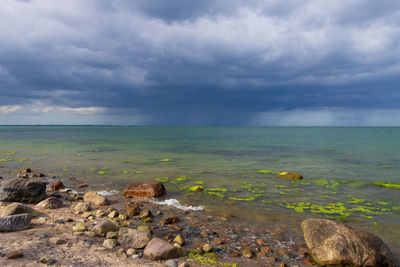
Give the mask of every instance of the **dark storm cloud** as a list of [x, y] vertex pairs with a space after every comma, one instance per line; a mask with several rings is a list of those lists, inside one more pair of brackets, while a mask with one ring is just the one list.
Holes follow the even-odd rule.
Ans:
[[259, 118], [277, 111], [291, 112], [346, 109], [366, 110], [397, 109], [400, 98], [398, 87], [400, 80], [400, 5], [398, 1], [377, 2], [356, 0], [348, 1], [307, 1], [303, 0], [277, 1], [242, 1], [238, 0], [196, 1], [175, 0], [171, 1], [137, 0], [103, 1], [19, 1], [3, 0], [0, 9], [0, 103], [4, 114], [20, 113], [29, 116], [29, 104], [43, 110], [81, 114], [102, 114], [105, 123], [130, 123], [123, 118], [138, 116], [142, 124], [190, 124], [195, 125], [248, 124], [255, 121], [271, 123], [269, 119]]

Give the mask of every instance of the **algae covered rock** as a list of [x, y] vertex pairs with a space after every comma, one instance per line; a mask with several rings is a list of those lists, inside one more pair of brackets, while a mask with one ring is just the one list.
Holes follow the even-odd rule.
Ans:
[[292, 179], [297, 180], [303, 179], [303, 176], [301, 174], [293, 172], [283, 172], [279, 173], [276, 177], [277, 178]]
[[46, 198], [46, 182], [40, 179], [31, 179], [19, 178], [15, 178], [8, 181], [3, 184], [0, 188], [0, 201], [9, 202], [19, 202], [36, 203]]
[[301, 224], [306, 243], [314, 260], [320, 265], [355, 266], [384, 266], [393, 267], [398, 266], [390, 250], [379, 237], [371, 233], [362, 230], [347, 226], [341, 223], [326, 219], [307, 219]]
[[134, 197], [140, 197], [144, 198], [149, 197], [158, 197], [162, 196], [166, 194], [166, 190], [163, 184], [159, 182], [151, 182], [149, 183], [142, 183], [144, 184], [136, 183], [132, 183], [128, 185], [128, 187], [123, 190], [123, 192], [124, 196], [129, 198]]

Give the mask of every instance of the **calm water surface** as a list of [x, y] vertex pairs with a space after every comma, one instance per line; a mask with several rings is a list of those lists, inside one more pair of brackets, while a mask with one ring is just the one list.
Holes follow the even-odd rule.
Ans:
[[[100, 189], [122, 189], [128, 182], [157, 180], [165, 182], [168, 192], [167, 198], [176, 198], [185, 203], [201, 205], [216, 213], [232, 213], [253, 224], [282, 223], [298, 228], [302, 219], [310, 217], [326, 217], [357, 225], [378, 234], [388, 243], [395, 254], [400, 256], [400, 187], [400, 154], [400, 128], [280, 127], [129, 127], [91, 126], [1, 126], [0, 131], [0, 166], [0, 176], [13, 176], [16, 169], [26, 167], [65, 179], [73, 176]], [[301, 173], [304, 177], [300, 182], [274, 178], [277, 172], [292, 171]], [[191, 191], [200, 186], [206, 190], [201, 193]]]

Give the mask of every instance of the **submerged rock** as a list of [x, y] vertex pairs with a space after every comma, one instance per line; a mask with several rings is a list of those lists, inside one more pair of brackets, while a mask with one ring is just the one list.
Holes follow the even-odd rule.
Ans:
[[166, 190], [163, 184], [158, 182], [152, 182], [148, 183], [142, 183], [144, 184], [136, 183], [132, 183], [128, 185], [128, 187], [123, 190], [123, 192], [124, 196], [129, 198], [132, 197], [158, 197], [162, 196], [166, 194]]
[[153, 238], [147, 245], [144, 251], [144, 257], [151, 260], [165, 260], [179, 257], [179, 249], [173, 246], [169, 243], [159, 238]]
[[303, 179], [303, 176], [301, 174], [293, 172], [283, 172], [279, 173], [276, 177], [277, 178], [294, 179], [296, 180]]
[[33, 179], [16, 178], [4, 183], [0, 188], [0, 201], [11, 202], [21, 202], [36, 203], [46, 198], [46, 182], [40, 179]]
[[53, 183], [49, 186], [49, 190], [52, 191], [58, 191], [65, 188], [65, 186], [61, 181], [57, 181]]
[[93, 191], [88, 191], [90, 192], [86, 192], [84, 196], [84, 201], [90, 202], [93, 204], [100, 206], [105, 205], [109, 205], [110, 203], [108, 199], [104, 196], [98, 194], [97, 192]]
[[378, 267], [383, 266], [393, 267], [398, 266], [390, 250], [379, 237], [371, 233], [362, 230], [347, 226], [341, 223], [326, 219], [307, 219], [301, 224], [304, 235], [304, 238], [313, 258], [319, 265], [374, 266]]
[[19, 214], [17, 215], [13, 215], [5, 217], [0, 218], [0, 232], [5, 232], [18, 231], [25, 230], [29, 228], [30, 228], [31, 216], [28, 214]]
[[58, 198], [54, 197], [50, 197], [40, 202], [36, 205], [37, 208], [46, 209], [55, 209], [59, 208], [63, 206], [63, 201]]
[[23, 175], [26, 174], [33, 172], [31, 170], [31, 168], [26, 168], [18, 170], [18, 173]]
[[1, 210], [0, 215], [0, 217], [4, 217], [12, 215], [23, 214], [28, 214], [32, 217], [38, 217], [42, 214], [40, 212], [27, 206], [20, 203], [12, 203], [10, 204]]
[[118, 237], [118, 241], [121, 245], [122, 247], [127, 248], [131, 248], [140, 249], [145, 247], [149, 243], [151, 239], [151, 235], [149, 231], [144, 231], [126, 228], [121, 228], [119, 231]]

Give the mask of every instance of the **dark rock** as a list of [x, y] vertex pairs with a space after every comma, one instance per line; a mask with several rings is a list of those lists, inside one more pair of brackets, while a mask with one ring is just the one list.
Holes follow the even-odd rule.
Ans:
[[9, 252], [11, 253], [7, 253], [6, 256], [7, 259], [17, 259], [22, 258], [24, 257], [23, 253], [19, 252]]
[[33, 209], [27, 206], [20, 203], [12, 203], [10, 204], [1, 210], [0, 215], [0, 217], [4, 217], [12, 215], [23, 214], [25, 213], [31, 215], [32, 218], [37, 217], [38, 217], [42, 214], [40, 212]]
[[46, 182], [37, 178], [33, 179], [15, 178], [3, 184], [0, 188], [0, 201], [11, 202], [23, 202], [36, 203], [46, 198]]
[[153, 215], [149, 209], [147, 209], [143, 210], [140, 214], [139, 217], [143, 219], [144, 218], [151, 217], [149, 218], [153, 217]]
[[166, 216], [161, 219], [160, 222], [161, 225], [168, 224], [173, 224], [178, 222], [179, 221], [178, 217], [174, 215], [169, 215], [171, 216]]
[[315, 262], [322, 265], [377, 266], [375, 267], [384, 266], [391, 267], [398, 266], [390, 250], [379, 237], [371, 233], [362, 230], [347, 226], [341, 223], [326, 219], [307, 219], [301, 224], [305, 240], [311, 255]]
[[149, 243], [151, 239], [151, 235], [149, 231], [144, 231], [126, 228], [121, 228], [119, 231], [118, 237], [118, 241], [121, 245], [122, 247], [127, 248], [131, 248], [140, 249], [145, 247]]
[[125, 204], [126, 214], [128, 216], [136, 216], [140, 214], [140, 204], [135, 202], [128, 202]]
[[65, 185], [60, 181], [55, 181], [57, 182], [53, 182], [49, 187], [49, 190], [52, 191], [58, 191], [65, 188]]
[[167, 242], [159, 238], [153, 238], [147, 245], [144, 251], [144, 257], [151, 260], [165, 260], [179, 257], [179, 251], [178, 249]]
[[59, 208], [63, 206], [63, 201], [58, 198], [54, 197], [50, 197], [40, 202], [36, 205], [37, 208], [46, 209], [55, 209]]
[[283, 172], [279, 173], [276, 177], [277, 178], [294, 179], [296, 180], [303, 179], [302, 175], [298, 173], [292, 172]]
[[158, 182], [151, 182], [149, 183], [142, 183], [144, 184], [135, 183], [129, 184], [128, 187], [123, 190], [123, 192], [124, 196], [129, 198], [132, 197], [158, 197], [162, 196], [166, 194], [166, 190], [163, 184]]
[[17, 215], [13, 215], [5, 217], [1, 217], [0, 220], [0, 232], [5, 232], [18, 231], [25, 230], [29, 228], [30, 228], [31, 216], [28, 214], [19, 214]]
[[47, 176], [41, 173], [34, 173], [30, 176], [34, 178], [39, 178]]

